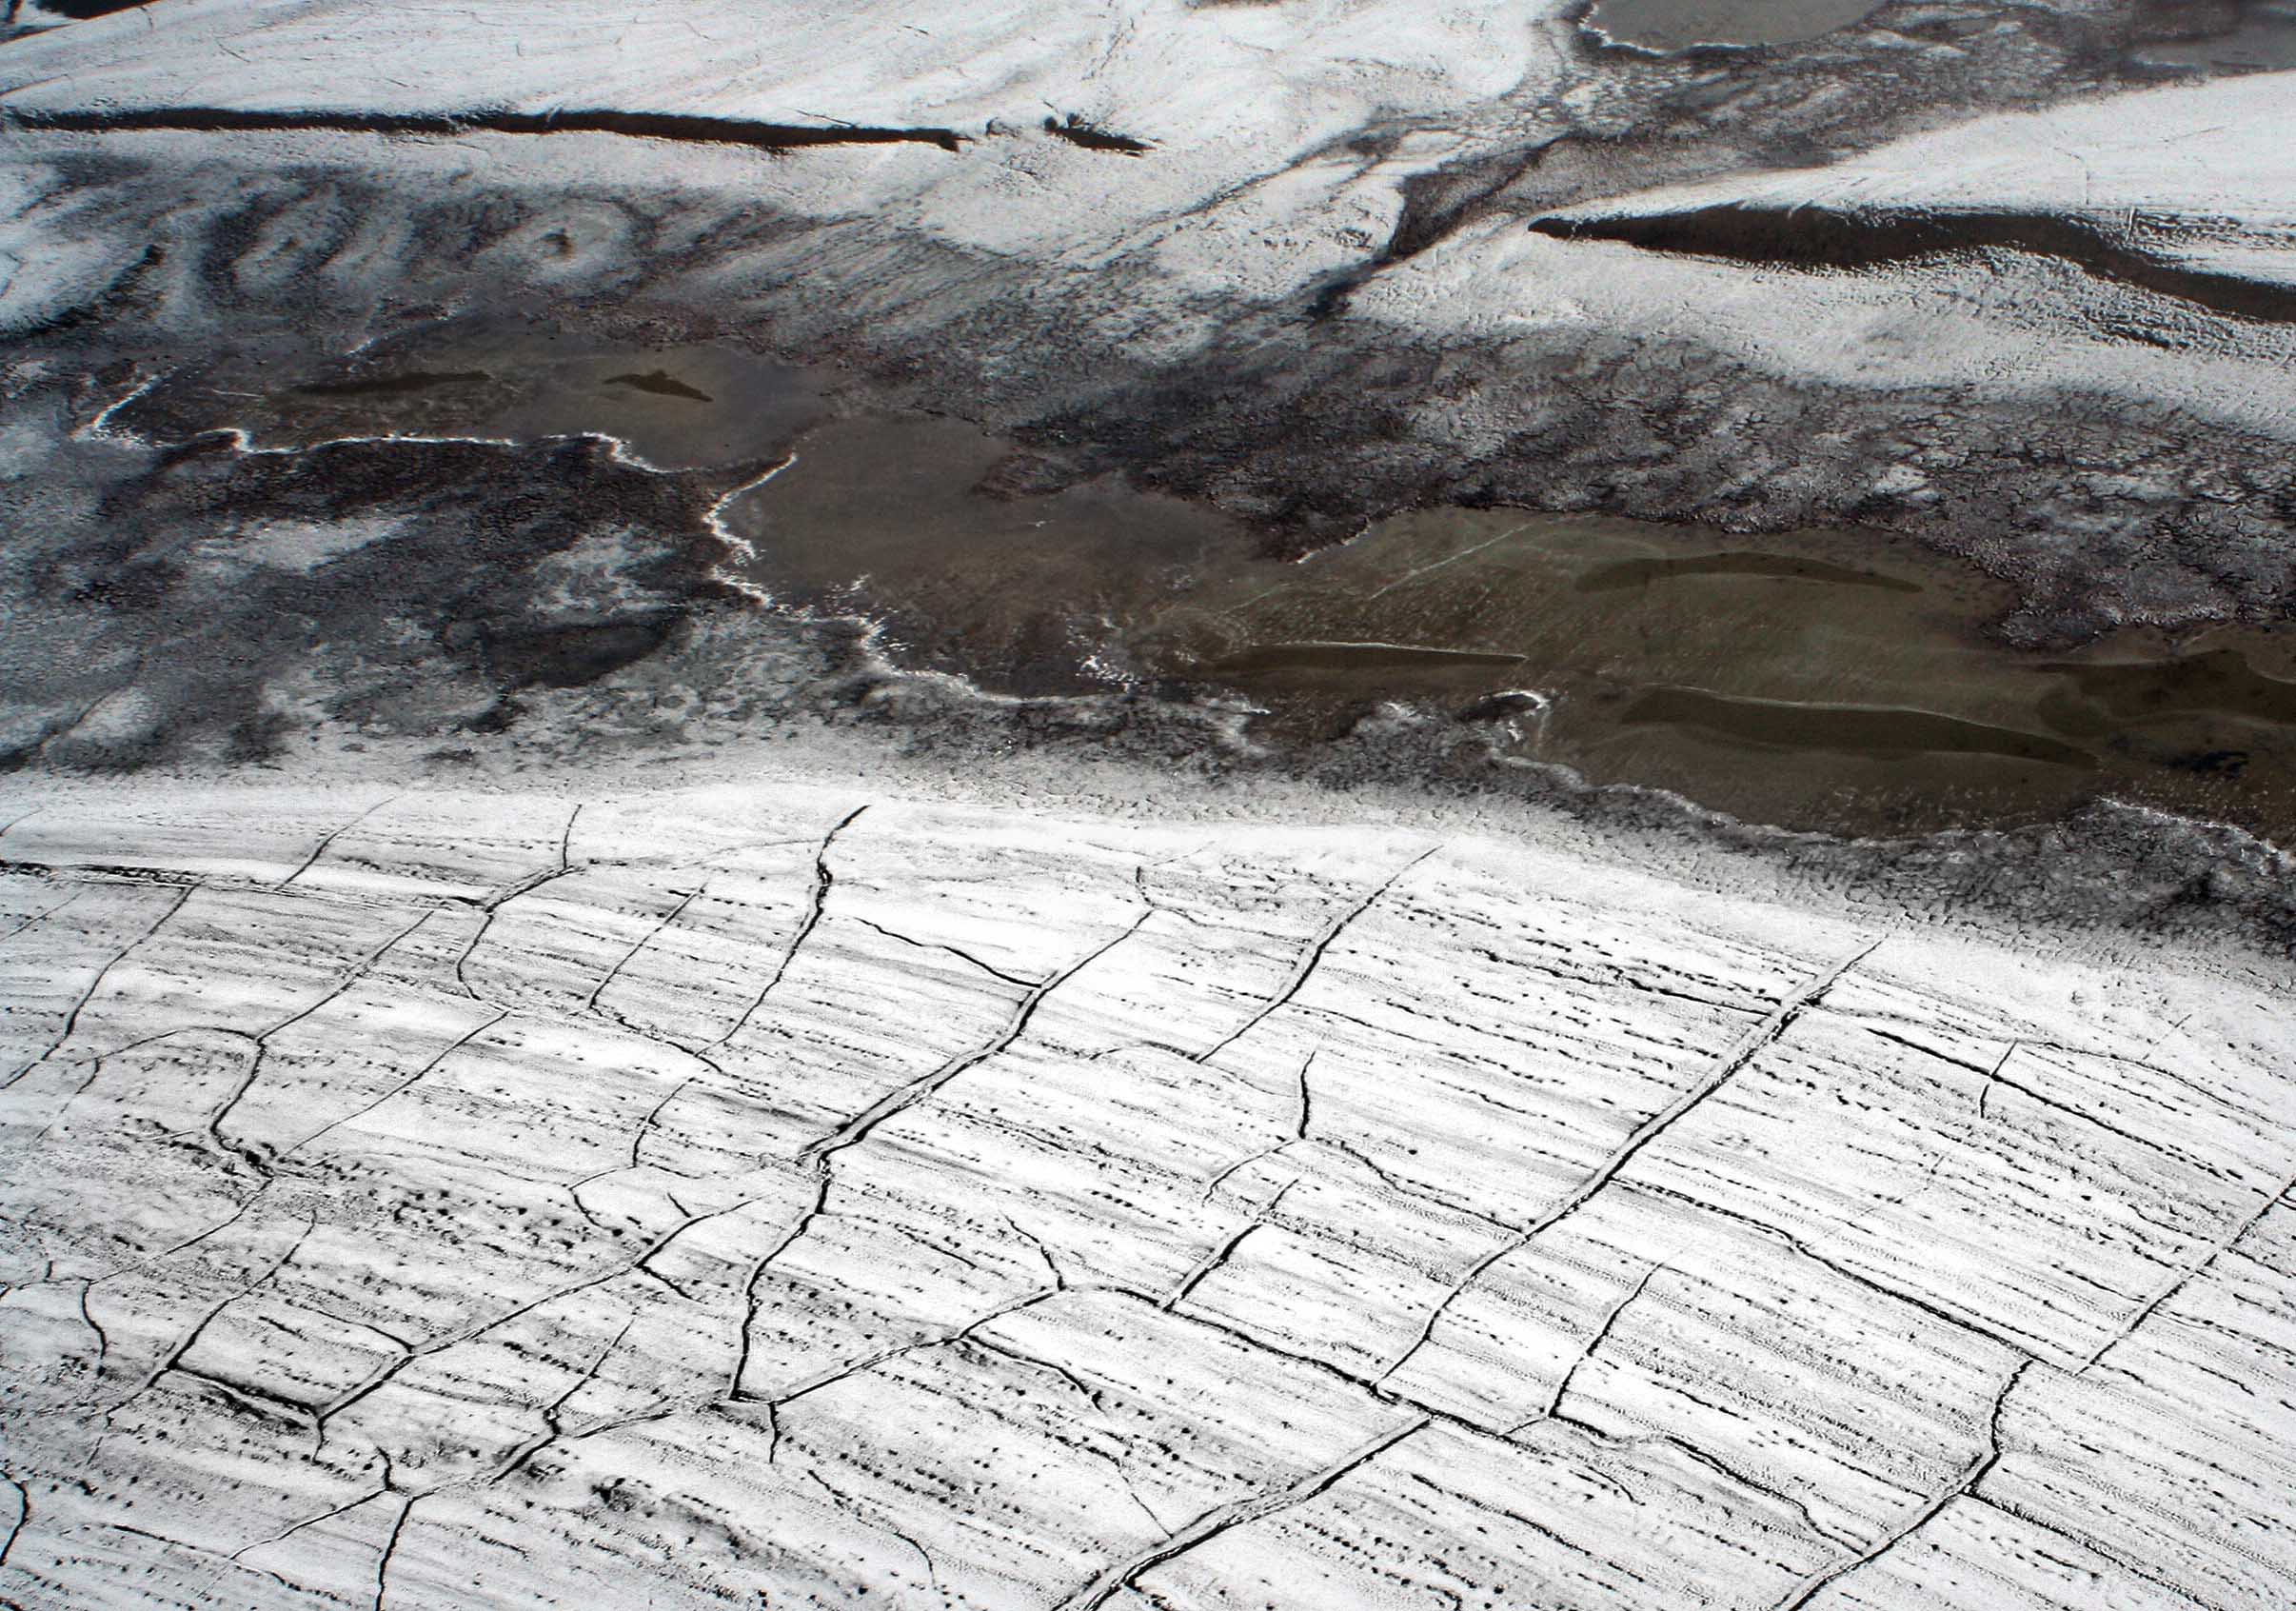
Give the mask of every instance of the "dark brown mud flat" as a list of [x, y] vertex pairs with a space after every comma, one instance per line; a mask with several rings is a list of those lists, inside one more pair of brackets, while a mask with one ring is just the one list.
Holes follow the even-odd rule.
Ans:
[[2072, 216], [2010, 210], [1883, 209], [1851, 212], [1814, 207], [1785, 208], [1723, 204], [1661, 212], [1540, 217], [1529, 224], [1532, 230], [1557, 238], [1615, 241], [1651, 250], [1767, 266], [1848, 270], [1873, 269], [1932, 257], [1997, 249], [2056, 258], [2094, 277], [2186, 302], [2219, 315], [2275, 323], [2296, 322], [2296, 288], [2188, 267], [2145, 249], [2140, 237]]
[[280, 359], [257, 348], [162, 381], [113, 416], [117, 428], [155, 439], [181, 441], [225, 427], [246, 430], [260, 446], [302, 446], [348, 438], [418, 437], [527, 441], [557, 435], [599, 434], [615, 437], [650, 465], [683, 468], [745, 462], [774, 454], [823, 414], [821, 377], [722, 346], [684, 345], [641, 354], [607, 348], [523, 324], [457, 319], [406, 332], [331, 365], [297, 365], [283, 378]]
[[1291, 564], [1257, 556], [1247, 533], [1201, 508], [1105, 482], [1034, 494], [1029, 457], [953, 421], [865, 417], [839, 420], [798, 440], [792, 465], [730, 506], [728, 524], [751, 547], [742, 574], [782, 605], [868, 616], [896, 664], [959, 673], [995, 692], [1248, 702], [1257, 739], [1296, 754], [1405, 724], [1422, 744], [1431, 726], [1489, 746], [1501, 761], [1564, 766], [1595, 783], [1655, 786], [1752, 822], [1858, 834], [2039, 823], [2106, 796], [2296, 840], [2296, 631], [2224, 627], [2182, 643], [2127, 631], [2068, 656], [2015, 649], [1987, 630], [2014, 603], [2010, 589], [1873, 529], [1737, 535], [1595, 515], [1436, 507], [1389, 519], [1348, 545]]

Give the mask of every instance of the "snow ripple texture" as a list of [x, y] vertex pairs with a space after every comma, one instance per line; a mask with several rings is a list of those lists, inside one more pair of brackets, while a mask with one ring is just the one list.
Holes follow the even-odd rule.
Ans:
[[0, 1601], [26, 1606], [1214, 1606], [2264, 1607], [2296, 1602], [2296, 1262], [2286, 999], [2198, 965], [1818, 915], [1535, 847], [1368, 830], [1076, 821], [760, 788], [616, 801], [126, 791], [23, 801], [0, 842]]

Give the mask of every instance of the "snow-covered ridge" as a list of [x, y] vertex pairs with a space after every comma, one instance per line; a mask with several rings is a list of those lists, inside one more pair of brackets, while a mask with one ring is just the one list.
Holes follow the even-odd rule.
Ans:
[[2286, 1003], [2195, 965], [2088, 958], [1803, 912], [1546, 850], [1404, 832], [1058, 818], [766, 786], [583, 802], [548, 795], [322, 799], [280, 790], [22, 795], [1, 838], [8, 1149], [0, 1590], [24, 1605], [715, 1603], [970, 1605], [2282, 1605], [2296, 1588], [2287, 1400], [2296, 1384]]

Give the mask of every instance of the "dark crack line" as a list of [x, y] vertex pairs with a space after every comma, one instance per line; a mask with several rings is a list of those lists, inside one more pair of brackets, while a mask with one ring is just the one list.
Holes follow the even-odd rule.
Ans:
[[271, 1420], [309, 1426], [313, 1409], [311, 1405], [278, 1393], [253, 1386], [206, 1369], [179, 1362], [173, 1368], [173, 1375], [203, 1384], [252, 1413]]
[[573, 869], [571, 848], [572, 839], [585, 804], [578, 801], [572, 807], [567, 820], [562, 830], [557, 869], [557, 876], [564, 876]]
[[370, 1611], [384, 1611], [390, 1570], [395, 1561], [395, 1555], [414, 1507], [423, 1495], [407, 1495], [405, 1499], [377, 1557], [374, 1589]]
[[2114, 1347], [2132, 1337], [2159, 1309], [2211, 1268], [2217, 1260], [2232, 1249], [2272, 1211], [2296, 1186], [2296, 1176], [2292, 1176], [2268, 1192], [2254, 1212], [2233, 1225], [2212, 1244], [2203, 1258], [2179, 1272], [2157, 1289], [2118, 1330], [2100, 1343], [2072, 1374], [2079, 1376], [2096, 1365]]
[[18, 1511], [7, 1533], [5, 1540], [0, 1540], [0, 1567], [4, 1567], [10, 1554], [30, 1519], [31, 1511], [28, 1487], [10, 1473], [0, 1472], [0, 1481], [13, 1490], [18, 1500]]
[[257, 1083], [271, 1039], [316, 1014], [338, 1000], [372, 972], [389, 952], [436, 915], [439, 908], [432, 908], [388, 938], [338, 979], [318, 1000], [251, 1038], [254, 1053], [240, 1080], [209, 1114], [203, 1128], [207, 1138], [217, 1145], [245, 1153], [245, 1148], [233, 1148], [223, 1138], [221, 1125]]
[[543, 1408], [543, 1430], [515, 1447], [491, 1472], [475, 1482], [490, 1486], [506, 1481], [544, 1450], [566, 1435], [562, 1419], [566, 1406], [582, 1390], [595, 1382], [607, 1360], [619, 1349], [635, 1322], [634, 1314], [612, 1338], [603, 1344], [574, 1382]]
[[106, 1423], [150, 1389], [169, 1372], [178, 1369], [211, 1323], [234, 1303], [247, 1298], [271, 1282], [291, 1262], [319, 1224], [315, 1210], [307, 1221], [305, 1230], [264, 1272], [234, 1292], [229, 1293], [207, 1309], [149, 1371], [143, 1382], [103, 1413]]
[[1332, 922], [1302, 954], [1288, 981], [1277, 995], [1255, 1011], [1245, 1023], [1206, 1051], [1189, 1054], [1189, 1061], [1200, 1064], [1208, 1063], [1296, 997], [1333, 945], [1381, 898], [1391, 891], [1402, 879], [1442, 848], [1438, 845], [1420, 852]]
[[1051, 1299], [1066, 1290], [1061, 1284], [1034, 1290], [1000, 1304], [956, 1327], [875, 1351], [859, 1359], [822, 1370], [769, 1399], [744, 1401], [752, 1404], [766, 1404], [778, 1414], [803, 1399], [900, 1358], [969, 1341], [978, 1329]]
[[1241, 1226], [1209, 1252], [1189, 1271], [1161, 1303], [1160, 1307], [1168, 1311], [1188, 1299], [1197, 1285], [1223, 1265], [1252, 1232], [1263, 1226], [1285, 1196], [1296, 1183], [1296, 1179], [1287, 1183]]
[[460, 1037], [417, 1069], [368, 1102], [330, 1122], [282, 1150], [279, 1156], [285, 1159], [341, 1126], [353, 1122], [406, 1091], [437, 1069], [450, 1057], [468, 1046], [509, 1016], [507, 1009], [498, 1009], [492, 1016]]
[[578, 870], [571, 854], [572, 837], [584, 806], [582, 803], [575, 804], [562, 831], [556, 866], [541, 869], [477, 903], [484, 918], [456, 959], [453, 970], [455, 981], [465, 995], [487, 1005], [496, 1004], [482, 999], [467, 979], [467, 969], [472, 957], [485, 938], [502, 909], [512, 901], [533, 892]]
[[243, 1563], [220, 1552], [189, 1541], [129, 1523], [113, 1522], [99, 1522], [91, 1524], [108, 1530], [158, 1542], [167, 1548], [180, 1550], [191, 1555], [217, 1561], [237, 1570], [266, 1577], [291, 1592], [304, 1593], [302, 1585], [293, 1583], [281, 1575], [267, 1568]]
[[835, 1505], [864, 1524], [889, 1533], [916, 1553], [924, 1565], [928, 1581], [937, 1594], [942, 1594], [933, 1558], [918, 1541], [897, 1526], [877, 1507], [863, 1505], [822, 1477], [818, 1469], [808, 1468], [802, 1475], [822, 1490]]
[[2068, 1117], [2181, 1163], [2190, 1162], [2187, 1155], [2174, 1148], [2116, 1124], [2093, 1113], [2049, 1096], [2029, 1084], [2007, 1076], [2005, 1070], [2024, 1043], [2013, 1039], [1999, 1059], [1990, 1066], [1956, 1058], [1869, 1023], [1859, 1026], [1867, 1033], [1982, 1076], [1985, 1082], [1979, 1093], [1979, 1116], [1987, 1116], [1990, 1097], [1996, 1086], [2013, 1090], [2038, 1104]]
[[321, 1436], [330, 1421], [388, 1384], [399, 1373], [416, 1362], [469, 1342], [541, 1307], [641, 1271], [651, 1276], [650, 1263], [696, 1225], [741, 1211], [760, 1200], [752, 1198], [720, 1208], [685, 1217], [663, 1232], [635, 1257], [581, 1280], [536, 1295], [468, 1327], [408, 1348], [323, 1405], [315, 1413]]
[[690, 1076], [675, 1084], [643, 1118], [633, 1132], [631, 1140], [629, 1168], [635, 1170], [641, 1167], [643, 1147], [645, 1138], [657, 1128], [661, 1114], [694, 1083], [695, 1077]]
[[1420, 1417], [1391, 1427], [1333, 1463], [1287, 1484], [1207, 1510], [1162, 1541], [1113, 1566], [1059, 1602], [1055, 1611], [1097, 1611], [1148, 1572], [1233, 1529], [1310, 1501], [1432, 1423], [1432, 1418]]
[[638, 956], [663, 933], [675, 924], [705, 890], [706, 884], [683, 895], [673, 907], [638, 939], [599, 981], [584, 1004], [584, 1011], [598, 1011], [604, 992]]
[[[975, 1336], [964, 1339], [960, 1345], [1056, 1376], [1085, 1401], [1089, 1410], [1113, 1443], [1121, 1445], [1125, 1442], [1107, 1416], [1102, 1395], [1065, 1365], [996, 1340]], [[1133, 1482], [1122, 1458], [1116, 1453], [1091, 1449], [1113, 1472], [1130, 1500], [1162, 1537], [1169, 1537], [1175, 1529], [1149, 1505]]]
[[4, 934], [0, 934], [0, 942], [8, 941], [31, 928], [76, 902], [86, 891], [84, 887], [74, 889], [61, 900], [21, 920]]
[[376, 1500], [397, 1492], [389, 1456], [378, 1448], [377, 1455], [385, 1465], [384, 1481], [379, 1487], [344, 1503], [295, 1522], [276, 1534], [251, 1542], [231, 1553], [229, 1558], [235, 1561], [251, 1553], [279, 1543], [308, 1528], [347, 1514]]
[[868, 919], [856, 917], [854, 921], [888, 938], [916, 948], [947, 952], [984, 973], [1005, 983], [1031, 989], [1042, 982], [1005, 972], [954, 945], [920, 941]]
[[774, 1262], [808, 1231], [816, 1219], [824, 1212], [831, 1183], [830, 1172], [825, 1164], [818, 1164], [812, 1172], [813, 1197], [779, 1241], [753, 1263], [743, 1283], [744, 1310], [738, 1334], [735, 1359], [730, 1370], [725, 1397], [731, 1401], [749, 1402], [742, 1386], [752, 1349], [751, 1335], [762, 1307], [762, 1282]]
[[98, 1345], [97, 1357], [90, 1369], [91, 1393], [96, 1390], [101, 1382], [108, 1362], [109, 1351], [109, 1334], [94, 1318], [90, 1310], [90, 1295], [94, 1282], [83, 1282], [78, 1303], [78, 1312], [83, 1322], [96, 1338]]
[[2206, 1611], [2229, 1611], [2216, 1602], [2201, 1598], [2187, 1586], [2168, 1580], [2097, 1539], [2083, 1536], [2036, 1514], [2014, 1502], [1995, 1496], [1972, 1492], [1963, 1497], [2092, 1553], [2133, 1577]]
[[72, 1038], [82, 1014], [112, 971], [123, 964], [139, 947], [150, 940], [178, 914], [198, 887], [193, 885], [182, 886], [165, 910], [144, 930], [114, 954], [98, 972], [72, 1006], [60, 1032], [46, 1052], [11, 1074], [6, 1082], [0, 1082], [0, 1089], [7, 1089], [31, 1070], [54, 1056]]
[[1430, 1311], [1415, 1338], [1380, 1376], [1382, 1381], [1403, 1367], [1430, 1339], [1454, 1303], [1488, 1270], [1586, 1205], [1644, 1149], [1722, 1087], [1760, 1051], [1783, 1035], [1804, 1012], [1820, 1002], [1840, 979], [1872, 953], [1883, 942], [1879, 938], [1806, 983], [1712, 1061], [1706, 1075], [1644, 1123], [1572, 1192], [1515, 1237], [1500, 1244], [1475, 1263]]
[[743, 1032], [788, 970], [824, 915], [827, 899], [835, 881], [827, 857], [839, 838], [868, 807], [867, 804], [855, 807], [828, 830], [817, 847], [815, 859], [815, 883], [805, 917], [782, 953], [772, 973], [733, 1025], [704, 1049], [714, 1050], [728, 1044]]
[[1710, 1214], [1733, 1222], [1782, 1245], [1833, 1274], [1961, 1331], [1969, 1332], [2021, 1357], [2030, 1355], [2032, 1349], [1977, 1320], [1870, 1277], [1815, 1250], [1807, 1242], [1792, 1233], [1742, 1213], [1652, 1182], [1636, 1182], [1631, 1188], [1677, 1202], [1701, 1214]]
[[2023, 1044], [2012, 1039], [1994, 1064], [1984, 1070], [1985, 1082], [1980, 1089], [1977, 1106], [1977, 1115], [1982, 1120], [1989, 1118], [1989, 1100], [2000, 1074]]
[[1340, 1137], [1327, 1135], [1314, 1138], [1314, 1144], [1338, 1152], [1373, 1175], [1389, 1193], [1400, 1199], [1423, 1204], [1443, 1213], [1473, 1221], [1504, 1231], [1512, 1231], [1513, 1227], [1484, 1212], [1403, 1180], [1383, 1166], [1368, 1151]]
[[1283, 1140], [1240, 1158], [1220, 1169], [1206, 1184], [1201, 1201], [1207, 1203], [1226, 1181], [1250, 1164], [1279, 1154], [1291, 1146], [1306, 1141], [1311, 1113], [1311, 1100], [1307, 1078], [1309, 1069], [1319, 1050], [1319, 1045], [1308, 1053], [1296, 1074], [1294, 1124], [1291, 1134]]
[[[1590, 1362], [1610, 1336], [1620, 1318], [1667, 1265], [1662, 1262], [1647, 1271], [1632, 1289], [1610, 1309], [1571, 1365], [1560, 1378], [1540, 1417], [1564, 1419], [1561, 1406], [1579, 1370]], [[1527, 1422], [1514, 1430], [1517, 1433], [1534, 1422]]]
[[1038, 984], [1019, 999], [1005, 1024], [981, 1044], [952, 1058], [934, 1070], [889, 1092], [830, 1134], [809, 1144], [799, 1156], [801, 1164], [825, 1166], [836, 1154], [864, 1142], [878, 1125], [920, 1103], [962, 1074], [1010, 1048], [1025, 1032], [1041, 1004], [1069, 981], [1138, 933], [1157, 913], [1149, 906], [1122, 930], [1058, 973]]
[[2002, 1459], [2001, 1420], [2007, 1402], [2028, 1372], [2038, 1362], [2025, 1358], [2010, 1370], [1994, 1396], [1982, 1446], [1951, 1482], [1929, 1498], [1902, 1522], [1861, 1550], [1807, 1578], [1780, 1601], [1773, 1611], [1798, 1611], [1827, 1587], [1874, 1561], [1930, 1522], [1956, 1498], [1965, 1497]]
[[312, 869], [339, 838], [363, 824], [379, 811], [402, 797], [394, 795], [373, 803], [351, 819], [325, 834], [302, 864], [275, 885], [276, 889], [285, 890]]

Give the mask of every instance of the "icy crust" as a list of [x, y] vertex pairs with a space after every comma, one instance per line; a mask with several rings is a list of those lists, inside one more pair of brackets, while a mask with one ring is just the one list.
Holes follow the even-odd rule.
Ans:
[[2214, 223], [2227, 234], [2236, 228], [2296, 229], [2296, 146], [2281, 135], [2296, 121], [2296, 73], [2266, 73], [2137, 91], [2037, 109], [1981, 117], [1890, 143], [1833, 163], [1646, 191], [1588, 207], [1587, 211], [1673, 209], [1725, 200], [1747, 206], [1892, 209], [1976, 209], [2126, 214], [2129, 209]]
[[[721, 120], [854, 137], [762, 173], [690, 150], [551, 152], [543, 169], [573, 160], [682, 184], [724, 178], [802, 216], [893, 220], [936, 241], [1073, 275], [1133, 260], [1156, 267], [1175, 348], [1205, 333], [1183, 300], [1204, 294], [1267, 301], [1361, 277], [1379, 288], [1356, 306], [1415, 334], [1501, 336], [1586, 320], [1644, 336], [1687, 325], [1768, 371], [1867, 388], [1975, 382], [2097, 386], [2210, 411], [2211, 399], [2264, 388], [2273, 401], [2235, 414], [2241, 424], [2287, 429], [2281, 344], [2250, 351], [2211, 327], [2183, 333], [2205, 360], [2192, 373], [2146, 345], [2097, 338], [2176, 316], [2141, 298], [2100, 318], [2082, 288], [2021, 271], [2002, 297], [1998, 267], [1948, 283], [1755, 288], [1601, 249], [1521, 242], [1521, 207], [1498, 207], [1503, 225], [1398, 251], [1415, 228], [1413, 186], [1495, 202], [1519, 186], [1534, 200], [1540, 165], [1574, 143], [1669, 133], [1628, 109], [1649, 88], [1613, 63], [1615, 81], [1576, 59], [1562, 11], [1473, 0], [1360, 0], [1336, 7], [1157, 1], [1124, 16], [1008, 0], [950, 13], [927, 3], [791, 7], [762, 34], [738, 0], [647, 8], [521, 0], [464, 11], [353, 4], [176, 0], [17, 41], [0, 69], [9, 118], [31, 129], [55, 117], [128, 127], [169, 113], [314, 118], [306, 144], [362, 117], [431, 139], [457, 136], [440, 118], [633, 116]], [[1713, 157], [1625, 165], [1593, 202], [1563, 195], [1557, 217], [1722, 202], [1766, 208], [1975, 208], [2183, 220], [2209, 228], [2169, 249], [2241, 276], [2286, 283], [2296, 202], [2296, 78], [2266, 73], [1972, 119], [1820, 163], [1633, 190], [1640, 172], [1742, 167], [1720, 128]], [[519, 168], [528, 153], [488, 149], [482, 120], [473, 130], [494, 172]], [[1930, 305], [1892, 323], [1882, 312], [1912, 288]], [[1914, 34], [1883, 33], [1876, 52], [1910, 50]], [[1781, 330], [1824, 330], [1825, 342], [1785, 340]]]
[[[1078, 267], [1145, 244], [1130, 235], [1185, 235], [1188, 214], [1218, 198], [1257, 218], [1272, 238], [1245, 257], [1269, 256], [1296, 282], [1321, 253], [1338, 263], [1344, 224], [1384, 234], [1394, 216], [1393, 180], [1350, 193], [1365, 161], [1338, 149], [1295, 172], [1294, 166], [1373, 124], [1482, 108], [1524, 83], [1557, 78], [1562, 51], [1539, 9], [1494, 0], [1356, 0], [1343, 6], [1150, 4], [1122, 11], [1005, 0], [951, 10], [929, 0], [783, 6], [767, 28], [742, 0], [646, 7], [518, 0], [465, 11], [335, 3], [274, 6], [188, 0], [157, 21], [114, 17], [23, 43], [0, 68], [11, 114], [219, 107], [240, 111], [406, 113], [617, 109], [812, 126], [949, 129], [973, 143], [954, 160], [940, 149], [876, 147], [821, 153], [778, 174], [744, 177], [816, 216], [905, 213], [939, 237], [970, 248], [1071, 257]], [[1223, 240], [1175, 242], [1176, 267], [1211, 280], [1252, 271]], [[1461, 147], [1458, 135], [1437, 135], [1416, 155], [1422, 162]], [[1118, 138], [1118, 147], [1048, 134], [1048, 125]], [[1123, 162], [1127, 146], [1153, 149], [1156, 161]]]
[[18, 793], [5, 836], [6, 1266], [0, 1592], [23, 1606], [880, 1603], [898, 1605], [2277, 1606], [2296, 1592], [2288, 1072], [2296, 1046], [2278, 983], [1847, 920], [1539, 846], [1400, 830], [1138, 821], [927, 806], [857, 791], [759, 786], [609, 798], [110, 789]]
[[[2029, 206], [2090, 223], [2143, 258], [2275, 290], [2296, 310], [2286, 231], [2265, 220], [2286, 160], [2210, 128], [2277, 153], [2289, 113], [2264, 78], [2062, 107], [2039, 123], [1974, 114], [2125, 87], [2132, 19], [2115, 10], [1950, 15], [1901, 5], [1820, 42], [1699, 64], [1599, 50], [1561, 12], [1470, 3], [1143, 4], [1116, 13], [1031, 5], [786, 7], [766, 30], [737, 8], [249, 6], [176, 1], [13, 41], [0, 65], [0, 136], [9, 163], [0, 329], [64, 349], [69, 373], [208, 359], [218, 338], [286, 329], [319, 362], [445, 310], [531, 309], [544, 321], [608, 318], [846, 367], [906, 402], [1027, 437], [1048, 483], [1117, 470], [1266, 526], [1295, 552], [1343, 539], [1383, 512], [1443, 502], [1532, 504], [1756, 529], [1859, 522], [1891, 526], [2011, 579], [2028, 600], [2027, 638], [2069, 643], [2123, 620], [2172, 625], [2285, 611], [2296, 325], [2048, 253], [1960, 246], [1851, 270], [1662, 251], [1573, 230], [1580, 220], [1644, 217], [1704, 182], [1719, 196], [1850, 184], [1876, 149], [1974, 207]], [[2128, 130], [2155, 118], [2209, 160], [2138, 162]], [[2128, 219], [2069, 191], [2082, 163]], [[1894, 135], [1948, 142], [1904, 156]]]

